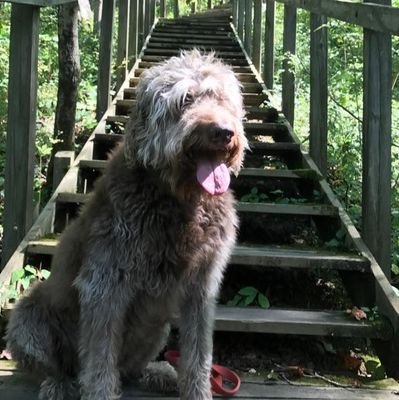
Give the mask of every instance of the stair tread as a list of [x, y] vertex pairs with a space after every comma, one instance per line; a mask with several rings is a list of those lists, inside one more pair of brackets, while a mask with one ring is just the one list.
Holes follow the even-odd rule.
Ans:
[[[321, 177], [317, 172], [311, 169], [294, 169], [290, 170], [276, 169], [245, 168], [244, 168], [240, 170], [239, 176], [257, 177], [272, 178], [278, 178], [282, 179], [286, 178], [291, 179], [320, 179]], [[91, 160], [81, 160], [79, 164], [81, 168], [104, 169], [107, 164], [107, 160], [89, 159]]]
[[291, 204], [267, 203], [238, 202], [236, 207], [239, 212], [264, 213], [262, 214], [285, 214], [298, 215], [321, 216], [338, 216], [338, 208], [334, 206], [327, 204]]
[[392, 333], [388, 325], [384, 323], [377, 324], [373, 321], [369, 321], [365, 320], [359, 321], [350, 318], [345, 311], [282, 309], [278, 308], [263, 309], [252, 307], [236, 307], [218, 306], [216, 311], [215, 330], [224, 331], [268, 333], [279, 334], [309, 335], [326, 336], [382, 338], [387, 339]]
[[244, 265], [248, 265], [264, 267], [305, 268], [315, 269], [322, 268], [331, 268], [341, 270], [355, 270], [361, 272], [365, 272], [369, 270], [370, 266], [370, 261], [365, 257], [351, 253], [332, 251], [321, 249], [302, 249], [295, 247], [281, 246], [253, 245], [241, 244], [236, 246], [233, 252], [231, 260], [231, 264]]

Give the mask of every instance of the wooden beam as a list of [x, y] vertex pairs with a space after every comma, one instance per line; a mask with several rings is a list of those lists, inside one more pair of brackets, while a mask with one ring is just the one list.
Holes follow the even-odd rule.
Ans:
[[129, 62], [128, 63], [128, 69], [132, 68], [137, 58], [138, 48], [138, 0], [130, 0], [130, 9], [129, 26], [128, 57]]
[[96, 115], [98, 122], [107, 109], [110, 103], [111, 70], [112, 56], [112, 44], [113, 26], [115, 6], [115, 0], [103, 1], [103, 9], [101, 23], [100, 42], [99, 63], [99, 67], [97, 91], [97, 100]]
[[55, 6], [70, 3], [75, 1], [77, 0], [6, 0], [4, 1], [9, 2], [15, 4], [21, 4], [35, 6]]
[[293, 126], [294, 122], [295, 106], [295, 77], [290, 60], [290, 57], [296, 53], [296, 35], [297, 13], [297, 8], [290, 5], [285, 5], [284, 10], [283, 54], [285, 55], [283, 63], [282, 88], [282, 110], [290, 124]]
[[[391, 128], [392, 110], [391, 106], [392, 94], [392, 39], [390, 34], [378, 33], [365, 28], [364, 33], [364, 47], [363, 130], [363, 173], [362, 236], [388, 278], [390, 277], [391, 259], [391, 217], [390, 213], [391, 201]], [[380, 0], [381, 3], [387, 0]]]
[[180, 13], [179, 10], [179, 2], [178, 0], [174, 0], [173, 3], [173, 10], [174, 18], [178, 18]]
[[374, 4], [370, 2], [364, 3], [358, 2], [356, 3], [346, 0], [277, 0], [278, 2], [304, 9], [319, 15], [324, 15], [328, 17], [337, 19], [377, 31], [399, 35], [399, 8], [378, 4]]
[[328, 128], [328, 59], [328, 50], [327, 17], [311, 14], [310, 19], [310, 154], [323, 175], [326, 176], [327, 170], [327, 150]]
[[252, 18], [253, 20], [252, 0], [245, 0], [245, 26], [244, 43], [244, 47], [250, 58], [252, 55], [252, 22], [253, 24]]
[[243, 40], [244, 29], [244, 25], [245, 5], [245, 1], [243, 0], [239, 0], [238, 3], [238, 15], [237, 32], [240, 39]]
[[254, 26], [253, 31], [252, 54], [252, 58], [254, 65], [259, 73], [261, 69], [261, 47], [262, 25], [262, 0], [254, 0]]
[[165, 0], [160, 0], [160, 15], [158, 15], [162, 18], [165, 18], [166, 17], [166, 13]]
[[75, 158], [75, 154], [74, 151], [60, 151], [55, 154], [54, 160], [53, 177], [53, 183], [52, 181], [53, 188], [53, 192], [57, 188], [63, 178], [68, 170], [71, 166]]
[[145, 6], [145, 1], [143, 0], [138, 0], [138, 53], [140, 52], [142, 47], [143, 47], [144, 41], [144, 26]]
[[129, 37], [129, 32], [128, 28], [130, 23], [129, 19], [130, 15], [130, 0], [119, 0], [118, 38], [117, 49], [117, 90], [119, 89], [126, 78], [127, 74], [127, 69], [128, 65], [127, 58], [128, 60]]
[[32, 224], [33, 210], [33, 184], [35, 160], [35, 144], [37, 97], [37, 72], [40, 11], [40, 7], [18, 4], [13, 4], [11, 14], [10, 51], [8, 98], [8, 119], [6, 149], [5, 182], [4, 238], [3, 244], [2, 265], [4, 266]]
[[232, 0], [232, 7], [233, 23], [237, 30], [238, 22], [238, 0]]
[[263, 78], [265, 82], [266, 87], [271, 90], [273, 89], [274, 81], [274, 74], [275, 48], [274, 50], [275, 44], [275, 0], [266, 0], [265, 28], [265, 34], [264, 57]]

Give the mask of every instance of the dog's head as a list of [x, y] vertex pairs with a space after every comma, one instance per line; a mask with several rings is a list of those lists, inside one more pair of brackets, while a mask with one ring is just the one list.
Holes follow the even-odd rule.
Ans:
[[127, 133], [126, 154], [145, 167], [157, 170], [171, 183], [178, 185], [191, 182], [213, 194], [220, 194], [227, 190], [230, 172], [237, 174], [242, 165], [244, 150], [247, 146], [247, 141], [244, 135], [242, 121], [244, 114], [240, 85], [231, 69], [224, 64], [212, 54], [203, 55], [197, 50], [183, 52], [180, 57], [173, 57], [168, 61], [144, 72], [137, 88], [137, 106], [135, 114], [135, 126]]

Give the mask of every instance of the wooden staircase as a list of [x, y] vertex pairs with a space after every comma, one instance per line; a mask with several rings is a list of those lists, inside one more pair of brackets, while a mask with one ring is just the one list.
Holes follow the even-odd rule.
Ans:
[[378, 303], [381, 316], [378, 320], [356, 320], [343, 309], [313, 305], [311, 309], [275, 305], [271, 296], [271, 309], [218, 306], [215, 330], [226, 331], [325, 336], [364, 337], [374, 339], [383, 344], [381, 355], [392, 345], [398, 307], [390, 285], [326, 182], [309, 156], [301, 147], [289, 124], [281, 113], [275, 113], [267, 106], [268, 96], [266, 89], [245, 53], [226, 12], [159, 21], [154, 27], [146, 41], [140, 57], [110, 108], [69, 170], [40, 216], [0, 276], [0, 282], [6, 282], [13, 270], [25, 263], [49, 268], [59, 234], [76, 215], [81, 204], [85, 202], [94, 182], [106, 166], [108, 154], [122, 138], [124, 127], [131, 109], [135, 106], [136, 86], [142, 72], [161, 61], [179, 54], [180, 50], [195, 47], [205, 50], [214, 50], [226, 63], [231, 65], [242, 84], [245, 107], [247, 112], [245, 126], [251, 149], [246, 156], [244, 168], [238, 177], [231, 182], [239, 202], [238, 206], [241, 222], [239, 241], [230, 262], [228, 276], [243, 272], [255, 277], [253, 286], [262, 285], [263, 273], [278, 270], [291, 271], [297, 275], [331, 271], [338, 276], [350, 299], [351, 305], [373, 307]]

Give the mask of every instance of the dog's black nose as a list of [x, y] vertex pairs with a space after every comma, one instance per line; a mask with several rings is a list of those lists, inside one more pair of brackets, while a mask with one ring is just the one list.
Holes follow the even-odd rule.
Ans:
[[222, 143], [226, 144], [229, 143], [234, 135], [234, 132], [231, 130], [229, 128], [217, 125], [214, 125], [211, 129], [210, 134], [211, 140], [215, 142]]

